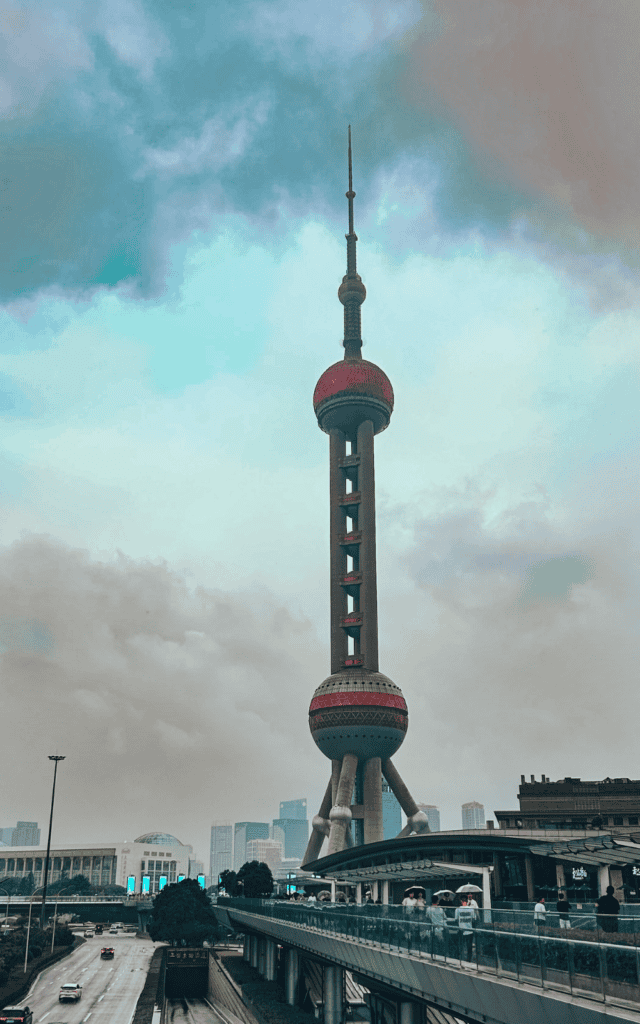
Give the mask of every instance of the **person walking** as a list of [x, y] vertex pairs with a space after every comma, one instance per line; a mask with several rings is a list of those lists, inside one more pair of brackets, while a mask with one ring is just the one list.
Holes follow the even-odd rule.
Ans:
[[596, 904], [596, 918], [598, 926], [604, 932], [612, 933], [618, 931], [618, 916], [620, 908], [620, 904], [614, 895], [614, 887], [610, 885], [606, 889], [606, 895], [602, 895], [598, 900]]
[[535, 904], [534, 911], [534, 922], [539, 930], [544, 926], [546, 919], [546, 914], [545, 897], [540, 897], [539, 901]]
[[472, 907], [468, 907], [466, 898], [463, 897], [460, 906], [456, 908], [455, 915], [455, 919], [458, 925], [461, 947], [461, 953], [460, 960], [464, 959], [467, 961], [472, 961], [473, 929], [476, 918], [476, 910]]
[[411, 911], [416, 907], [417, 901], [413, 893], [414, 892], [409, 891], [405, 896], [402, 902], [402, 907], [410, 911]]
[[559, 916], [560, 929], [570, 929], [571, 925], [570, 924], [569, 912], [571, 909], [571, 904], [567, 901], [566, 894], [559, 892], [556, 906]]
[[444, 908], [439, 905], [438, 897], [433, 896], [430, 905], [425, 911], [425, 915], [429, 928], [431, 943], [431, 949], [433, 953], [434, 943], [439, 949], [444, 945], [446, 924], [446, 914]]

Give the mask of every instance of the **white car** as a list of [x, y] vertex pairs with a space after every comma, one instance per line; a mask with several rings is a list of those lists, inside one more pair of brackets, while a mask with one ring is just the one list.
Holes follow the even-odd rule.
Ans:
[[76, 1002], [80, 1000], [82, 995], [82, 985], [78, 983], [66, 983], [61, 986], [59, 994], [59, 1002], [72, 1001]]
[[86, 929], [84, 932], [84, 937], [93, 937], [94, 933], [93, 929]]

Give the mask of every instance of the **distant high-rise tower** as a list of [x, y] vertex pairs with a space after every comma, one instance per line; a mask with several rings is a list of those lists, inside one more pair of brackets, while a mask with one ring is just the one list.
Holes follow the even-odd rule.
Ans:
[[462, 804], [462, 829], [476, 829], [485, 828], [485, 810], [483, 805], [475, 801]]
[[233, 861], [233, 826], [228, 822], [215, 822], [211, 828], [210, 855], [210, 876], [212, 885], [216, 885], [220, 874], [224, 871], [232, 869]]
[[394, 403], [393, 388], [385, 373], [376, 365], [362, 358], [361, 307], [367, 293], [356, 268], [356, 235], [354, 230], [351, 143], [349, 128], [347, 270], [337, 294], [344, 307], [344, 358], [324, 371], [315, 388], [313, 403], [319, 427], [330, 436], [330, 562], [331, 674], [315, 691], [309, 710], [309, 726], [315, 742], [332, 764], [331, 778], [317, 816], [313, 820], [313, 829], [303, 864], [317, 859], [326, 835], [330, 854], [341, 851], [355, 839], [358, 844], [383, 840], [382, 775], [408, 817], [402, 834], [429, 830], [426, 816], [419, 810], [390, 759], [403, 742], [408, 722], [407, 707], [400, 688], [378, 670], [378, 645], [374, 457], [374, 436], [389, 426]]
[[433, 832], [438, 832], [441, 830], [439, 809], [434, 805], [430, 805], [419, 802], [418, 806], [426, 815], [428, 819], [430, 831]]
[[41, 832], [37, 822], [18, 821], [16, 827], [13, 831], [11, 839], [11, 845], [20, 847], [31, 846], [36, 847], [40, 845]]
[[397, 799], [391, 790], [387, 782], [383, 778], [382, 783], [382, 805], [383, 827], [383, 838], [386, 840], [396, 837], [402, 829], [402, 810]]
[[268, 823], [258, 822], [239, 822], [234, 825], [234, 847], [233, 868], [236, 872], [248, 860], [246, 848], [247, 843], [255, 839], [270, 839], [270, 828]]
[[302, 798], [300, 799], [280, 802], [279, 809], [279, 818], [284, 819], [288, 819], [307, 820], [307, 800]]
[[282, 844], [284, 857], [302, 860], [305, 852], [309, 837], [309, 824], [307, 818], [287, 818], [281, 817], [272, 821], [272, 838]]
[[0, 842], [8, 846], [12, 844], [12, 839], [15, 828], [11, 827], [6, 828], [0, 828]]
[[278, 873], [281, 866], [282, 858], [282, 846], [279, 841], [268, 839], [253, 839], [248, 841], [246, 845], [246, 861], [256, 861], [267, 864], [274, 876]]

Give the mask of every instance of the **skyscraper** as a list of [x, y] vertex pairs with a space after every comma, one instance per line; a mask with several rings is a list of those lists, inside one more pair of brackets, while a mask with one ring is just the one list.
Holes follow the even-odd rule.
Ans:
[[268, 823], [258, 822], [239, 822], [234, 825], [234, 845], [233, 868], [237, 872], [247, 860], [247, 843], [255, 839], [270, 839], [270, 828]]
[[429, 824], [430, 832], [438, 832], [441, 830], [439, 809], [434, 805], [430, 805], [419, 802], [418, 807], [426, 814]]
[[278, 873], [281, 866], [282, 856], [282, 846], [277, 840], [268, 839], [253, 839], [248, 841], [246, 845], [246, 861], [250, 861], [257, 860], [258, 862], [267, 864], [274, 876]]
[[273, 819], [272, 830], [272, 838], [282, 843], [284, 857], [302, 859], [309, 839], [309, 824], [307, 818], [286, 818]]
[[462, 804], [462, 829], [474, 829], [485, 828], [485, 810], [483, 805], [475, 801]]
[[382, 804], [383, 826], [383, 836], [384, 840], [395, 838], [401, 830], [402, 826], [402, 811], [399, 802], [391, 790], [387, 782], [383, 778], [382, 783]]
[[284, 819], [290, 819], [307, 820], [307, 800], [302, 798], [300, 799], [280, 802], [279, 809], [279, 818]]
[[231, 870], [233, 863], [233, 826], [228, 822], [215, 822], [211, 828], [210, 853], [210, 876], [212, 885], [216, 885], [220, 874], [225, 870]]
[[408, 817], [403, 834], [429, 829], [427, 819], [417, 806], [390, 759], [403, 742], [408, 722], [407, 707], [400, 688], [378, 670], [378, 647], [374, 451], [374, 437], [389, 425], [394, 403], [393, 388], [385, 373], [375, 364], [362, 359], [361, 307], [367, 293], [356, 268], [356, 235], [354, 230], [351, 143], [349, 128], [347, 270], [337, 294], [344, 307], [344, 359], [326, 369], [316, 384], [313, 403], [319, 427], [330, 436], [330, 563], [331, 675], [315, 690], [309, 710], [309, 726], [316, 745], [332, 763], [331, 777], [303, 860], [306, 864], [317, 858], [326, 835], [330, 853], [341, 851], [353, 841], [352, 824], [356, 843], [378, 842], [383, 839], [382, 774]]
[[20, 847], [29, 846], [39, 846], [40, 842], [41, 832], [37, 822], [18, 821], [16, 827], [13, 831], [11, 839], [11, 845]]

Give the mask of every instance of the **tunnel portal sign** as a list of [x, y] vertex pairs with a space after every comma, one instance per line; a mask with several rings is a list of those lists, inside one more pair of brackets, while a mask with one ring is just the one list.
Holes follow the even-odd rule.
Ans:
[[184, 948], [167, 948], [166, 953], [167, 958], [166, 961], [167, 966], [177, 964], [184, 966], [207, 966], [209, 958], [209, 950], [202, 948]]

